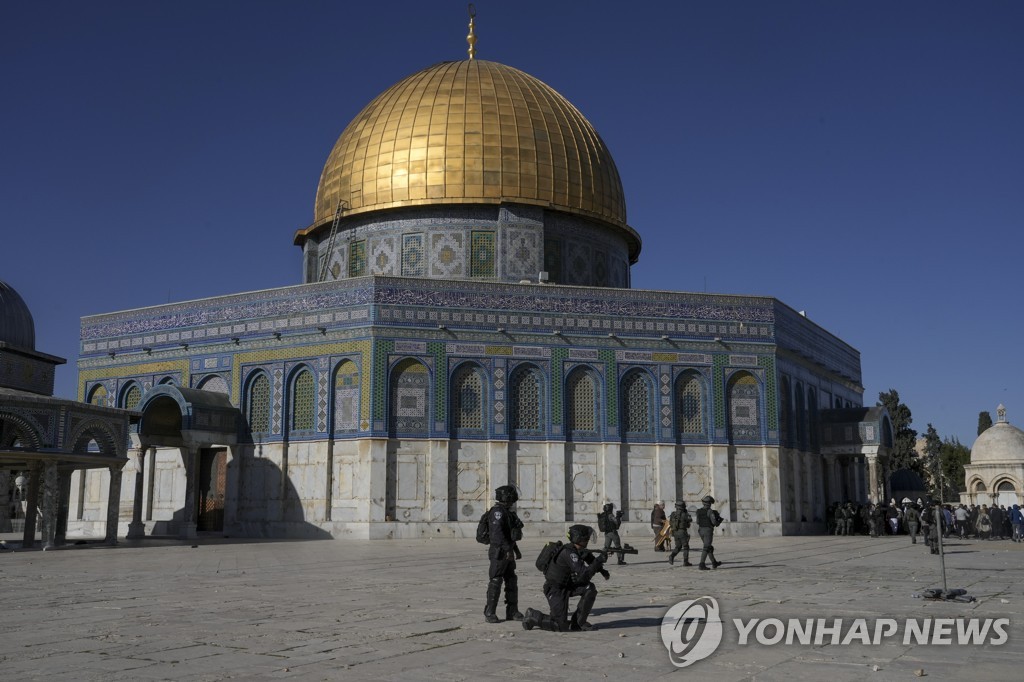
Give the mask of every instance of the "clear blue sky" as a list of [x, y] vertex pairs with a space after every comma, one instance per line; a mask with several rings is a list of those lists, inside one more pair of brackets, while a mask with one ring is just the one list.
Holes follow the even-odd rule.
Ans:
[[[478, 58], [507, 63], [540, 78], [571, 100], [597, 128], [613, 153], [625, 185], [629, 222], [643, 237], [643, 252], [633, 271], [634, 288], [775, 296], [861, 351], [866, 404], [873, 405], [880, 391], [897, 388], [920, 433], [932, 422], [940, 434], [973, 443], [978, 413], [1006, 403], [1010, 420], [1024, 426], [1021, 234], [1024, 215], [1024, 2], [916, 1], [551, 2], [478, 0]], [[38, 350], [69, 358], [57, 375], [57, 395], [74, 396], [80, 316], [299, 283], [302, 269], [292, 233], [311, 222], [315, 189], [326, 156], [346, 124], [370, 99], [405, 76], [437, 62], [465, 58], [466, 3], [447, 0], [405, 2], [259, 1], [44, 2], [8, 0], [0, 4], [0, 277], [20, 291], [35, 315]]]

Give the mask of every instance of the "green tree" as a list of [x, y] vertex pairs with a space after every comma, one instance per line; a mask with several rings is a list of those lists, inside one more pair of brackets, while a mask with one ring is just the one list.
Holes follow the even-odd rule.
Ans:
[[970, 448], [961, 444], [957, 438], [950, 439], [946, 438], [942, 443], [940, 456], [944, 497], [948, 501], [955, 501], [960, 493], [965, 491], [965, 465], [969, 464], [971, 455]]
[[979, 435], [993, 425], [992, 419], [990, 413], [987, 411], [983, 411], [979, 413], [978, 422], [977, 435]]
[[880, 393], [878, 406], [884, 406], [888, 411], [893, 430], [893, 447], [890, 453], [890, 467], [893, 472], [902, 469], [910, 469], [919, 474], [924, 474], [921, 460], [916, 456], [915, 447], [918, 432], [910, 428], [912, 417], [910, 409], [900, 402], [899, 394], [894, 388], [888, 391]]
[[941, 458], [942, 442], [933, 425], [929, 423], [926, 430], [923, 456], [925, 473], [928, 479], [929, 489], [933, 497], [942, 500], [942, 481]]

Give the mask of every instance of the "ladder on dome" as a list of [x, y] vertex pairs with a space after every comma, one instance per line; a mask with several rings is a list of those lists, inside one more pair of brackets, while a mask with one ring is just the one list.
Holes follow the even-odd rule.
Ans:
[[321, 282], [325, 280], [331, 257], [339, 223], [343, 211], [345, 207], [345, 200], [339, 199], [337, 206], [328, 241], [327, 248], [319, 277], [317, 281]]

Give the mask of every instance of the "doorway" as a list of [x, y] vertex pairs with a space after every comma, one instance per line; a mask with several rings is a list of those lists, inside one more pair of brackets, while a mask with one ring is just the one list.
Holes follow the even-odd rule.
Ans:
[[198, 490], [198, 504], [197, 531], [222, 532], [224, 527], [224, 504], [226, 485], [226, 470], [227, 452], [226, 448], [209, 448], [200, 450]]

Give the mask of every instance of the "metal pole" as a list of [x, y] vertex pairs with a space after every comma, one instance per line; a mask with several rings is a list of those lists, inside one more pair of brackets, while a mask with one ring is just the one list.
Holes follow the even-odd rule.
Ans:
[[948, 591], [944, 558], [944, 552], [942, 538], [942, 511], [941, 506], [936, 505], [934, 509], [935, 521], [937, 532], [937, 540], [939, 553], [942, 578], [943, 591], [944, 595]]

